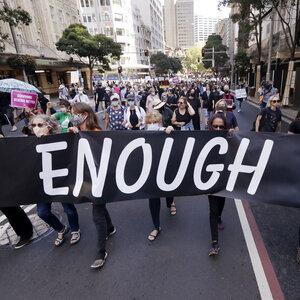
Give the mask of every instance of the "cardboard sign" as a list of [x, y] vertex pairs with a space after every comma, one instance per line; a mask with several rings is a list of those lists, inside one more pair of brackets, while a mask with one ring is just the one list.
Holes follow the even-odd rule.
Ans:
[[77, 71], [71, 71], [71, 84], [74, 84], [79, 82], [79, 72]]
[[24, 92], [19, 91], [15, 90], [12, 90], [11, 93], [11, 106], [13, 107], [20, 108], [24, 108], [28, 107], [31, 109], [35, 109], [37, 104], [38, 95], [34, 93]]
[[239, 89], [235, 90], [235, 95], [237, 99], [246, 98], [247, 98], [247, 93], [245, 88], [241, 89]]

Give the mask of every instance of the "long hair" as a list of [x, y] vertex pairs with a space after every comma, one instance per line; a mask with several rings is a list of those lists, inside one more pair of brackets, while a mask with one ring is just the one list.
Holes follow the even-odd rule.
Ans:
[[210, 120], [209, 125], [209, 130], [213, 130], [212, 127], [213, 121], [216, 119], [222, 119], [224, 127], [224, 130], [226, 130], [228, 126], [227, 125], [226, 117], [225, 117], [223, 113], [217, 113], [213, 115]]
[[89, 130], [92, 130], [97, 129], [102, 130], [100, 123], [98, 118], [92, 109], [88, 104], [79, 102], [73, 105], [73, 107], [72, 107], [74, 112], [79, 114], [86, 113], [88, 114], [88, 116], [86, 120], [86, 125]]

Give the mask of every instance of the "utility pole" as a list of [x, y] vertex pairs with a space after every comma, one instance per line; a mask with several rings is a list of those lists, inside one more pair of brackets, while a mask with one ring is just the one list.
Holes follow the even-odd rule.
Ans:
[[270, 18], [271, 19], [270, 30], [269, 40], [268, 57], [267, 71], [266, 76], [266, 81], [270, 81], [271, 79], [271, 73], [272, 55], [272, 42], [274, 30], [274, 25], [275, 11], [273, 7]]
[[[9, 25], [12, 36], [16, 51], [17, 55], [19, 55], [21, 54], [17, 38], [15, 33], [15, 29], [10, 23]], [[25, 70], [24, 66], [22, 69], [23, 77], [24, 80], [27, 84], [28, 82], [28, 80]], [[7, 0], [3, 0], [4, 7], [9, 8], [8, 3], [7, 5]]]
[[216, 67], [215, 66], [215, 51], [213, 46], [212, 51], [212, 68]]

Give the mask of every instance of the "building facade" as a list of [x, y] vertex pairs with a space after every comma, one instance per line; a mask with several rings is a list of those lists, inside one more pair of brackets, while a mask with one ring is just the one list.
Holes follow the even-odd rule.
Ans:
[[208, 38], [211, 34], [216, 33], [216, 26], [222, 19], [223, 18], [218, 16], [214, 17], [208, 17], [201, 15], [196, 15], [195, 18], [195, 33], [194, 35], [195, 43], [202, 42], [206, 42]]
[[230, 33], [231, 33], [230, 29], [231, 23], [231, 19], [230, 18], [222, 19], [222, 20], [216, 24], [216, 34], [220, 35], [222, 39], [222, 43], [224, 46], [225, 44], [228, 50], [230, 47], [231, 36]]
[[194, 46], [194, 0], [165, 0], [164, 7], [164, 13], [165, 35], [166, 45], [172, 49], [179, 48], [185, 50], [190, 48]]
[[145, 26], [149, 27], [151, 31], [151, 44], [150, 55], [159, 52], [164, 52], [164, 44], [165, 46], [164, 37], [164, 31], [163, 12], [161, 0], [132, 0], [132, 4], [139, 8], [141, 15], [142, 20]]
[[[32, 21], [30, 25], [19, 25], [14, 30], [17, 37], [17, 41], [21, 55], [29, 55], [35, 57], [37, 65], [37, 70], [32, 74], [27, 74], [28, 81], [37, 86], [41, 86], [45, 92], [50, 94], [58, 92], [58, 87], [60, 83], [70, 84], [70, 72], [82, 67], [82, 74], [86, 83], [88, 83], [89, 72], [85, 65], [76, 61], [77, 57], [72, 57], [63, 52], [58, 51], [55, 44], [61, 36], [64, 29], [73, 23], [80, 23], [77, 2], [72, 0], [33, 0], [29, 1], [25, 0], [7, 0], [7, 4], [11, 8], [21, 7], [30, 14]], [[8, 24], [0, 22], [2, 32], [10, 35], [6, 43], [5, 41], [5, 50], [0, 57], [0, 79], [11, 77], [23, 80], [23, 76], [21, 71], [12, 69], [7, 65], [6, 61], [9, 56], [16, 54], [16, 50]], [[0, 7], [4, 7], [1, 2]]]

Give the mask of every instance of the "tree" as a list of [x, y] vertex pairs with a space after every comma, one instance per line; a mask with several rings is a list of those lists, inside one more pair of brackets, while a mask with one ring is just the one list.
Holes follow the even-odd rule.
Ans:
[[234, 72], [239, 76], [237, 77], [242, 77], [246, 76], [250, 63], [250, 59], [247, 55], [247, 52], [245, 48], [239, 48], [237, 54], [234, 55]]
[[82, 58], [87, 58], [90, 71], [90, 86], [92, 90], [92, 83], [93, 69], [95, 65], [104, 70], [110, 70], [109, 61], [110, 63], [110, 58], [114, 58], [119, 59], [122, 53], [121, 46], [120, 44], [115, 42], [111, 39], [102, 34], [98, 34], [93, 36], [89, 33], [86, 27], [81, 24], [72, 24], [64, 30], [62, 36], [56, 44], [57, 49], [61, 51], [65, 51], [68, 55], [73, 54], [78, 56], [82, 62]]
[[150, 63], [153, 64], [155, 68], [155, 72], [162, 75], [168, 73], [170, 68], [171, 68], [170, 62], [168, 56], [161, 52], [159, 52], [156, 54], [151, 55], [150, 59]]
[[180, 59], [171, 57], [169, 57], [168, 60], [169, 60], [170, 68], [175, 74], [180, 71], [181, 71], [183, 67], [182, 66]]
[[[205, 71], [205, 69], [201, 60], [202, 56], [202, 51], [200, 47], [196, 46], [193, 47], [185, 52], [185, 57], [183, 60], [183, 64], [187, 71], [188, 72], [201, 73], [199, 72]], [[201, 61], [199, 62], [198, 63], [198, 58]]]
[[[12, 9], [5, 6], [1, 9], [0, 10], [0, 21], [5, 22], [3, 23], [8, 23], [10, 26], [15, 27], [21, 24], [29, 25], [30, 24], [32, 20], [28, 12], [24, 10], [19, 7], [15, 9]], [[8, 39], [9, 35], [2, 32], [0, 27], [0, 52], [3, 52], [5, 49], [5, 41]]]
[[215, 62], [215, 66], [217, 70], [221, 67], [224, 67], [229, 58], [226, 53], [227, 48], [226, 46], [222, 44], [222, 39], [220, 35], [213, 34], [209, 36], [207, 41], [204, 47], [204, 49], [209, 49], [205, 51], [204, 66], [207, 69], [211, 67], [213, 63], [208, 59], [212, 59], [212, 48], [213, 50], [213, 47], [215, 52], [224, 52], [222, 53], [215, 53], [214, 57]]

